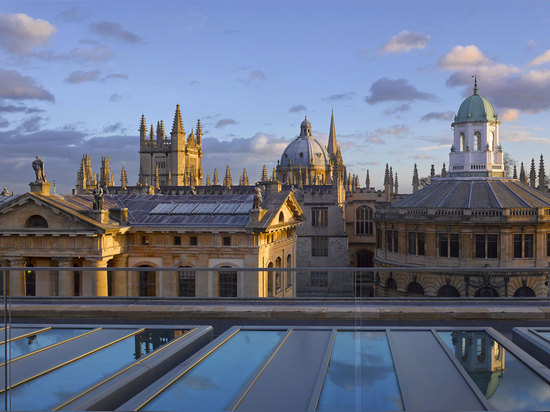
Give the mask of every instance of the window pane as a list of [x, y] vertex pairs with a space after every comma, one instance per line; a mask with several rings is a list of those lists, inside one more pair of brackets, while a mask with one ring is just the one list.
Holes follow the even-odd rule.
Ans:
[[393, 231], [394, 249], [393, 247], [394, 252], [398, 253], [399, 251], [398, 233], [397, 231]]
[[522, 235], [518, 234], [516, 234], [513, 239], [514, 249], [514, 258], [522, 258]]
[[439, 237], [439, 253], [440, 257], [448, 257], [448, 235], [446, 234], [440, 234]]
[[388, 230], [386, 231], [387, 249], [390, 252], [394, 251], [393, 250], [393, 231]]
[[527, 258], [532, 258], [533, 256], [533, 235], [531, 234], [528, 234], [524, 235], [524, 257]]
[[237, 297], [237, 272], [233, 271], [221, 271], [219, 274], [219, 297]]
[[414, 255], [416, 255], [416, 232], [409, 232], [408, 235], [408, 253]]
[[459, 234], [451, 234], [450, 237], [450, 257], [459, 257]]
[[425, 255], [425, 234], [419, 232], [417, 235], [417, 241], [418, 251], [418, 255]]
[[485, 258], [485, 235], [483, 234], [476, 234], [475, 241], [475, 257], [478, 258]]
[[488, 235], [487, 236], [487, 250], [488, 258], [497, 258], [498, 252], [498, 248], [497, 235], [495, 234], [490, 234]]

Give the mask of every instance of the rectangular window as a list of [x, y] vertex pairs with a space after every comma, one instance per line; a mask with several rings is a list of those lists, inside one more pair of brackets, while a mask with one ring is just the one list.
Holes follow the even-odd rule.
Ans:
[[409, 232], [408, 235], [408, 253], [412, 255], [416, 255], [416, 250], [417, 252], [416, 245], [416, 232]]
[[550, 258], [550, 233], [547, 233], [547, 256], [549, 256]]
[[522, 235], [520, 234], [515, 234], [513, 238], [513, 244], [514, 258], [521, 258], [523, 257], [522, 248]]
[[328, 272], [319, 272], [313, 271], [315, 272], [311, 272], [311, 287], [318, 288], [324, 288], [328, 287]]
[[219, 271], [219, 297], [237, 297], [237, 272], [233, 271]]
[[173, 244], [176, 246], [180, 246], [181, 244], [181, 236], [174, 236], [173, 240]]
[[450, 257], [459, 257], [459, 250], [460, 246], [459, 241], [459, 234], [450, 234]]
[[498, 238], [496, 234], [488, 234], [487, 237], [487, 257], [490, 258], [497, 258], [498, 256]]
[[497, 258], [498, 252], [498, 236], [495, 234], [476, 234], [475, 243], [475, 258]]
[[382, 230], [380, 229], [376, 229], [376, 247], [379, 249], [383, 248], [382, 247]]
[[397, 231], [393, 231], [393, 249], [395, 253], [398, 253], [399, 251], [398, 232]]
[[223, 239], [223, 246], [231, 246], [231, 237], [227, 236], [224, 236]]
[[533, 234], [525, 234], [524, 237], [524, 258], [533, 258]]
[[393, 250], [393, 231], [389, 230], [386, 231], [386, 236], [387, 250], [388, 252], [392, 252]]
[[440, 234], [439, 237], [439, 256], [442, 257], [448, 257], [448, 234]]
[[475, 241], [475, 257], [478, 258], [484, 258], [486, 257], [485, 250], [485, 235], [483, 234], [476, 234]]
[[190, 239], [190, 245], [192, 246], [196, 246], [198, 245], [198, 241], [196, 236], [191, 236]]
[[533, 258], [534, 248], [534, 234], [515, 234], [513, 238], [513, 242], [514, 258]]
[[328, 256], [328, 238], [326, 237], [312, 237], [312, 256]]
[[141, 244], [144, 245], [149, 245], [149, 241], [147, 237], [148, 236], [142, 236], [141, 239]]
[[420, 232], [417, 235], [417, 239], [418, 255], [424, 256], [425, 254], [425, 234]]
[[312, 226], [317, 227], [327, 226], [328, 224], [328, 208], [324, 207], [322, 208], [312, 208]]

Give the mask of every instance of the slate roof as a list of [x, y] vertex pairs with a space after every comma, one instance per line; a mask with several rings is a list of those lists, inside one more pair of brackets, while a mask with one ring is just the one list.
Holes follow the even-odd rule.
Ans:
[[431, 184], [415, 193], [406, 197], [390, 206], [390, 208], [426, 208], [483, 209], [532, 208], [545, 208], [550, 207], [550, 197], [516, 179], [489, 177], [453, 177], [451, 178], [433, 178]]

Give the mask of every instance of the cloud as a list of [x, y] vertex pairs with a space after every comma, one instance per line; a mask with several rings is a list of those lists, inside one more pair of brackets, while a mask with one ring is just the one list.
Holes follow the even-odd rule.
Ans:
[[518, 110], [514, 109], [509, 109], [505, 111], [504, 111], [499, 118], [504, 121], [507, 122], [512, 122], [518, 119], [519, 118], [519, 114]]
[[273, 153], [282, 153], [288, 144], [289, 142], [283, 138], [278, 138], [274, 135], [273, 135], [260, 132], [249, 138], [235, 138], [229, 141], [221, 141], [216, 138], [210, 137], [203, 139], [203, 145], [205, 153], [226, 155], [228, 153], [244, 153], [258, 155], [273, 156]]
[[120, 73], [114, 73], [110, 74], [100, 77], [101, 73], [97, 70], [83, 71], [78, 70], [71, 73], [65, 80], [67, 82], [72, 84], [76, 84], [86, 82], [95, 81], [99, 81], [103, 82], [112, 79], [128, 79], [128, 75]]
[[332, 102], [342, 101], [349, 100], [355, 95], [355, 92], [349, 92], [345, 93], [333, 94], [327, 97], [322, 99], [323, 101]]
[[76, 7], [63, 11], [58, 14], [58, 17], [66, 22], [78, 22], [82, 21], [84, 17]]
[[22, 13], [16, 14], [0, 14], [0, 45], [13, 54], [24, 55], [28, 53], [30, 49], [43, 44], [48, 41], [51, 36], [57, 32], [56, 27], [47, 21], [40, 19], [35, 19]]
[[418, 154], [414, 156], [413, 159], [422, 160], [433, 160], [437, 159], [433, 156], [425, 154]]
[[430, 112], [421, 117], [421, 121], [438, 120], [444, 120], [448, 121], [453, 119], [454, 117], [454, 112], [450, 111], [446, 111], [448, 112]]
[[101, 22], [99, 23], [91, 24], [91, 29], [96, 33], [102, 36], [119, 40], [127, 43], [134, 44], [142, 42], [142, 39], [137, 35], [131, 32], [124, 30], [118, 23], [112, 22]]
[[43, 120], [45, 120], [41, 117], [36, 115], [34, 115], [24, 120], [22, 124], [17, 127], [17, 131], [24, 133], [30, 133], [35, 132], [39, 130]]
[[409, 128], [405, 125], [394, 125], [387, 128], [380, 128], [375, 131], [376, 134], [381, 135], [393, 135], [397, 136], [410, 133], [409, 132]]
[[381, 52], [399, 54], [408, 52], [414, 49], [423, 49], [427, 46], [430, 36], [425, 34], [421, 33], [410, 32], [405, 30], [394, 36], [381, 48]]
[[550, 49], [548, 50], [547, 50], [542, 54], [538, 56], [532, 60], [527, 64], [530, 66], [537, 66], [545, 64], [549, 62], [550, 62]]
[[5, 128], [9, 127], [9, 123], [10, 124], [8, 120], [1, 118], [0, 119], [0, 128]]
[[406, 78], [391, 80], [386, 77], [382, 77], [373, 83], [370, 88], [369, 95], [365, 97], [365, 102], [369, 104], [373, 104], [385, 101], [403, 101], [426, 100], [435, 100], [435, 95], [419, 91], [416, 87], [410, 84]]
[[268, 80], [267, 79], [264, 73], [260, 70], [254, 70], [250, 72], [246, 78], [240, 78], [237, 80], [243, 84], [243, 85], [248, 86], [254, 84], [264, 81]]
[[414, 150], [418, 151], [429, 151], [441, 149], [445, 148], [449, 149], [450, 145], [450, 143], [442, 143], [444, 144], [431, 145], [429, 146], [419, 147]]
[[384, 110], [384, 114], [388, 116], [394, 115], [408, 111], [411, 109], [411, 105], [409, 103], [405, 103], [400, 105], [391, 107]]
[[84, 71], [78, 70], [71, 73], [65, 80], [67, 82], [72, 84], [76, 84], [86, 82], [98, 80], [101, 73], [97, 70]]
[[371, 142], [371, 143], [380, 144], [385, 144], [385, 141], [380, 137], [376, 135], [372, 135], [374, 136], [370, 136], [367, 140]]
[[34, 79], [30, 77], [21, 75], [20, 73], [14, 70], [6, 70], [0, 69], [0, 98], [19, 100], [31, 99], [40, 100], [44, 100], [53, 102], [55, 100], [53, 95], [45, 89], [36, 83]]
[[233, 119], [229, 118], [225, 118], [218, 121], [215, 126], [217, 128], [221, 128], [225, 126], [233, 124], [237, 124], [237, 121]]
[[112, 58], [113, 54], [107, 47], [101, 46], [94, 46], [92, 47], [84, 47], [76, 48], [70, 51], [68, 56], [75, 59], [93, 62], [99, 62], [106, 61]]
[[289, 113], [296, 113], [302, 111], [307, 111], [307, 109], [304, 105], [300, 104], [301, 105], [295, 105], [291, 107], [290, 106]]
[[478, 77], [478, 83], [479, 93], [487, 97], [493, 105], [505, 109], [514, 109], [532, 113], [536, 113], [550, 108], [550, 69], [536, 69], [522, 68], [497, 62], [483, 54], [476, 46], [469, 46], [456, 46], [448, 53], [439, 60], [438, 65], [440, 69], [452, 71], [447, 81], [447, 86], [465, 86], [463, 94], [466, 96], [471, 94], [472, 86], [472, 73], [476, 73]]
[[109, 100], [111, 102], [117, 102], [121, 100], [123, 96], [121, 94], [117, 93], [114, 93], [110, 95]]
[[200, 83], [199, 81], [193, 80], [189, 82], [189, 86], [199, 85]]
[[118, 132], [124, 134], [126, 131], [121, 122], [118, 122], [104, 127], [102, 132], [105, 134], [112, 134]]
[[9, 105], [1, 104], [0, 102], [0, 113], [24, 113], [28, 114], [35, 113], [44, 112], [44, 110], [32, 107]]

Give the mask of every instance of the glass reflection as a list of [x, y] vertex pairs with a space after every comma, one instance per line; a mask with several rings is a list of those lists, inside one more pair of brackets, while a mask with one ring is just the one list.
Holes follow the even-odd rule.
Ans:
[[477, 331], [456, 331], [452, 332], [437, 332], [454, 354], [456, 358], [491, 404], [498, 410], [550, 410], [550, 386], [517, 358], [509, 352], [485, 332]]
[[[85, 357], [11, 389], [8, 401], [11, 405], [11, 409], [24, 411], [33, 410], [49, 410], [107, 378], [118, 371], [128, 366], [135, 361], [136, 349], [136, 337], [142, 342], [157, 340], [163, 344], [182, 334], [183, 331], [163, 330], [147, 330], [137, 335], [129, 337]], [[0, 405], [4, 405], [4, 394], [0, 394]], [[133, 331], [128, 330], [128, 334]]]
[[318, 406], [318, 410], [356, 410], [373, 411], [404, 410], [392, 359], [386, 335], [384, 332], [338, 332], [336, 338]]
[[[74, 337], [90, 330], [91, 329], [51, 329], [46, 331], [36, 334], [15, 340], [9, 343], [8, 355], [12, 360], [19, 357], [54, 344]], [[0, 363], [5, 363], [5, 355], [3, 350], [0, 350]]]
[[251, 377], [258, 367], [268, 360], [267, 358], [287, 332], [281, 331], [240, 331], [214, 352], [162, 392], [144, 407], [143, 410], [178, 411], [182, 410], [203, 411], [222, 410], [226, 409], [242, 387]]

